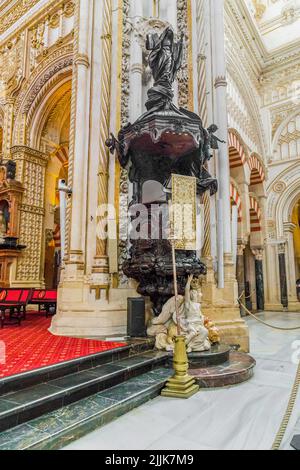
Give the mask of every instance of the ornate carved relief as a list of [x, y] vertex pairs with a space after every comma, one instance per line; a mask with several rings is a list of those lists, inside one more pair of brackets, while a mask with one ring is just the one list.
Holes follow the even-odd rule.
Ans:
[[21, 17], [36, 4], [40, 0], [18, 0], [8, 12], [1, 17], [0, 30], [0, 35], [5, 31], [12, 25], [17, 22], [17, 20]]
[[22, 34], [13, 40], [8, 42], [6, 45], [1, 48], [0, 53], [0, 68], [1, 72], [0, 79], [0, 92], [4, 90], [6, 94], [10, 94], [17, 91], [20, 84], [20, 82], [23, 77], [23, 57], [25, 45], [24, 34]]
[[188, 32], [188, 0], [177, 0], [177, 15], [178, 31], [185, 35], [185, 42], [184, 53], [182, 62], [182, 66], [178, 74], [178, 81], [179, 89], [178, 102], [179, 106], [185, 108], [189, 109], [189, 69], [188, 46], [189, 37]]
[[26, 139], [26, 123], [28, 124], [37, 106], [40, 102], [42, 96], [58, 81], [62, 80], [66, 74], [71, 74], [71, 69], [73, 61], [73, 45], [66, 45], [59, 49], [54, 51], [51, 55], [47, 56], [38, 66], [30, 76], [27, 82], [24, 84], [15, 104], [15, 124], [13, 140], [14, 145], [29, 143]]
[[287, 160], [296, 158], [300, 156], [300, 113], [293, 117], [292, 117], [288, 123], [282, 131], [277, 143], [277, 147], [275, 151], [274, 160]]
[[[123, 27], [122, 50], [122, 82], [121, 105], [121, 121], [122, 127], [128, 123], [129, 119], [129, 102], [130, 82], [129, 78], [130, 68], [131, 30], [131, 24], [128, 20], [130, 12], [130, 0], [123, 0]], [[122, 273], [122, 266], [125, 260], [127, 259], [128, 247], [127, 235], [128, 229], [127, 223], [121, 223], [127, 219], [123, 215], [127, 215], [129, 199], [128, 198], [128, 172], [121, 168], [120, 181], [120, 196], [119, 200], [120, 222], [120, 226], [119, 231], [120, 235], [119, 248], [119, 279], [120, 285], [127, 285], [128, 281], [127, 277]]]

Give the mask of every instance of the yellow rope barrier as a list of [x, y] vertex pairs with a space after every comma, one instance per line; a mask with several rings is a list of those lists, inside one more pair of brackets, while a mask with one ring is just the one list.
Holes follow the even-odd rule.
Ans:
[[279, 430], [274, 442], [271, 450], [280, 450], [282, 442], [286, 433], [287, 428], [294, 409], [298, 394], [300, 385], [300, 361], [299, 364], [296, 376], [291, 395], [289, 401], [288, 406], [283, 419]]
[[291, 328], [286, 328], [273, 325], [270, 324], [262, 320], [252, 313], [241, 301], [243, 294], [242, 294], [238, 300], [238, 301], [240, 305], [245, 311], [247, 313], [257, 321], [262, 324], [273, 329], [281, 331], [295, 331], [300, 330], [300, 326]]
[[[280, 450], [289, 422], [293, 412], [299, 391], [300, 385], [300, 361], [299, 363], [295, 380], [290, 397], [287, 408], [274, 442], [271, 449], [276, 451]], [[248, 310], [246, 306], [240, 301], [245, 292], [243, 292], [238, 301], [242, 308], [251, 316], [256, 320], [266, 326], [276, 330], [287, 331], [293, 331], [300, 330], [300, 327], [288, 328], [279, 327], [271, 325], [260, 319], [258, 317]], [[254, 294], [252, 294], [248, 297], [250, 297]]]

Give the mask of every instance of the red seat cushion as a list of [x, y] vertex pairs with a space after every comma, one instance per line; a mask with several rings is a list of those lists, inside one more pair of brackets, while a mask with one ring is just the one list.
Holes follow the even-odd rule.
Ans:
[[37, 302], [56, 302], [57, 300], [57, 291], [55, 290], [41, 290], [37, 289], [33, 292], [31, 300]]

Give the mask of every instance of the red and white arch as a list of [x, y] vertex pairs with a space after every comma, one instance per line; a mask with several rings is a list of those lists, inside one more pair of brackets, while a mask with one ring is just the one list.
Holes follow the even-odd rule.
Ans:
[[53, 233], [53, 237], [55, 244], [55, 249], [58, 250], [61, 248], [61, 236], [60, 225], [56, 224], [55, 225], [54, 231]]
[[252, 154], [250, 158], [249, 159], [249, 166], [251, 173], [251, 177], [250, 184], [253, 185], [259, 184], [264, 182], [266, 178], [265, 173], [264, 167], [259, 158], [256, 154]]
[[230, 168], [232, 169], [240, 167], [246, 164], [247, 160], [247, 156], [246, 155], [244, 146], [241, 141], [236, 134], [231, 131], [229, 133], [228, 147], [229, 145], [229, 154]]
[[69, 149], [68, 145], [62, 145], [58, 147], [59, 148], [55, 151], [55, 155], [58, 159], [62, 165], [62, 166], [66, 167], [68, 165]]
[[261, 223], [261, 216], [262, 218], [261, 210], [257, 201], [254, 196], [250, 196], [250, 214], [251, 232], [259, 232], [262, 230]]
[[242, 222], [242, 203], [240, 195], [238, 191], [238, 190], [232, 182], [230, 185], [230, 191], [231, 203], [232, 207], [233, 205], [237, 206], [238, 210], [238, 222]]

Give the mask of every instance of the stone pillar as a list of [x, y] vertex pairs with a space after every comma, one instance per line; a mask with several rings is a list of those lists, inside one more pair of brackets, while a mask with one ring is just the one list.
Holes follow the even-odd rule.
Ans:
[[86, 186], [88, 166], [90, 115], [90, 89], [91, 85], [90, 80], [91, 74], [90, 70], [91, 60], [92, 27], [93, 21], [93, 0], [87, 3], [81, 0], [79, 4], [78, 50], [74, 58], [75, 67], [73, 80], [76, 80], [76, 89], [77, 87], [76, 100], [75, 119], [73, 160], [72, 199], [70, 234], [70, 244], [69, 259], [67, 265], [66, 276], [70, 275], [72, 279], [82, 280], [84, 272], [85, 246], [86, 216], [86, 212], [87, 190]]
[[287, 276], [288, 292], [288, 296], [289, 310], [299, 311], [300, 305], [297, 297], [296, 282], [295, 252], [294, 247], [294, 233], [296, 226], [292, 223], [284, 223], [284, 233], [287, 240]]
[[135, 28], [138, 22], [143, 15], [143, 6], [141, 0], [131, 0], [131, 8], [130, 13], [133, 18], [133, 27], [131, 35], [130, 65], [130, 90], [132, 91], [129, 103], [129, 110], [130, 122], [135, 122], [137, 118], [143, 114], [142, 93], [142, 85], [143, 63], [142, 49]]
[[25, 146], [16, 146], [11, 148], [11, 156], [17, 165], [16, 180], [22, 183], [24, 190], [22, 199], [22, 203], [19, 207], [19, 244], [27, 246], [22, 255], [17, 262], [15, 278], [12, 282], [12, 286], [18, 286], [44, 288], [44, 261], [45, 243], [44, 228], [45, 202], [44, 198], [45, 182], [45, 172], [49, 157], [45, 154]]
[[[210, 201], [210, 235], [207, 239], [206, 247], [210, 249], [211, 257], [204, 259], [209, 268], [209, 274], [203, 286], [203, 313], [215, 321], [221, 333], [222, 341], [227, 344], [239, 344], [244, 351], [249, 351], [249, 333], [247, 325], [241, 317], [238, 301], [238, 285], [236, 279], [236, 271], [232, 258], [230, 187], [230, 171], [227, 144], [220, 144], [220, 148], [216, 158], [209, 163], [209, 171], [219, 179], [219, 190], [217, 197], [222, 217], [221, 228], [217, 236], [217, 201], [212, 197]], [[208, 125], [214, 122], [219, 126], [218, 135], [222, 140], [227, 140], [228, 127], [227, 116], [227, 94], [224, 22], [224, 0], [216, 0], [209, 2], [205, 0], [195, 0], [197, 8], [198, 29], [197, 34], [203, 37], [202, 27], [204, 26], [204, 46], [199, 51], [198, 63], [199, 85], [205, 89], [200, 91], [199, 96], [207, 101], [207, 121]], [[216, 283], [216, 276], [213, 267], [217, 256], [224, 267], [224, 276], [219, 276], [220, 280], [219, 289]], [[204, 81], [204, 63], [206, 67], [206, 78]], [[217, 251], [217, 245], [223, 249]]]
[[[109, 285], [109, 271], [107, 251], [107, 241], [105, 231], [105, 227], [107, 224], [107, 217], [105, 207], [108, 203], [109, 151], [105, 144], [110, 132], [111, 80], [112, 27], [112, 4], [111, 0], [103, 0], [101, 7], [101, 11], [95, 11], [95, 19], [102, 14], [103, 20], [101, 25], [95, 21], [95, 28], [100, 27], [98, 33], [100, 35], [102, 43], [102, 51], [100, 57], [97, 48], [97, 44], [93, 43], [94, 55], [98, 59], [93, 66], [93, 77], [92, 82], [94, 88], [100, 76], [101, 80], [98, 84], [97, 88], [100, 92], [100, 97], [98, 93], [92, 96], [92, 108], [97, 108], [97, 101], [100, 105], [100, 116], [95, 116], [94, 125], [98, 125], [98, 118], [100, 117], [100, 139], [96, 127], [95, 132], [95, 138], [99, 138], [99, 147], [97, 150], [99, 156], [97, 172], [98, 178], [97, 177], [98, 195], [97, 202], [99, 213], [97, 218], [96, 255], [94, 262], [92, 277], [92, 287], [95, 291], [99, 286]], [[91, 135], [91, 144], [94, 138]], [[99, 9], [99, 3], [96, 4]]]
[[287, 281], [286, 260], [286, 248], [284, 243], [283, 243], [279, 245], [278, 246], [279, 270], [280, 281], [281, 301], [282, 305], [286, 310], [288, 307], [288, 294]]
[[[245, 266], [244, 259], [245, 245], [241, 243], [239, 243], [237, 247], [237, 261], [236, 268], [238, 287], [238, 293], [239, 297], [245, 306]], [[240, 309], [242, 316], [246, 316], [245, 312], [243, 308]]]
[[[105, 212], [96, 211], [98, 207], [106, 208], [107, 202], [113, 203], [117, 192], [113, 184], [109, 185], [109, 178], [114, 178], [114, 171], [109, 175], [110, 168], [115, 165], [115, 160], [110, 158], [105, 143], [110, 131], [115, 132], [119, 129], [119, 116], [121, 97], [120, 42], [121, 34], [120, 29], [122, 14], [117, 0], [82, 0], [78, 3], [79, 9], [76, 13], [74, 40], [74, 70], [73, 77], [70, 136], [69, 182], [72, 188], [71, 207], [71, 219], [68, 230], [70, 240], [67, 245], [65, 267], [63, 271], [59, 288], [57, 313], [53, 318], [50, 331], [54, 334], [72, 336], [105, 338], [112, 335], [120, 336], [126, 334], [127, 326], [127, 297], [137, 296], [136, 290], [128, 290], [124, 293], [110, 285], [107, 240], [103, 236], [107, 219]], [[112, 62], [116, 79], [112, 93]]]
[[278, 259], [278, 241], [267, 240], [265, 244], [266, 271], [267, 275], [266, 276], [265, 303], [265, 310], [272, 311], [278, 311], [282, 310], [281, 297], [280, 279]]
[[[214, 72], [215, 102], [215, 119], [219, 129], [218, 133], [221, 139], [227, 140], [228, 127], [227, 108], [227, 92], [226, 69], [224, 17], [224, 0], [215, 0], [212, 4], [213, 33], [212, 36], [214, 44], [214, 64], [213, 68]], [[231, 226], [229, 222], [231, 218], [230, 195], [230, 170], [228, 154], [228, 148], [227, 143], [221, 144], [218, 153], [218, 169], [219, 191], [218, 196], [223, 204], [223, 220], [224, 254], [231, 254]]]
[[255, 259], [255, 265], [256, 287], [257, 309], [259, 311], [264, 311], [265, 305], [264, 283], [263, 264], [263, 256], [264, 250], [260, 248], [253, 250], [252, 251], [254, 255]]
[[245, 239], [249, 236], [251, 232], [250, 213], [250, 207], [249, 186], [250, 182], [246, 181], [242, 181], [239, 185], [238, 187], [239, 187], [241, 199], [243, 211], [242, 230], [242, 238]]

